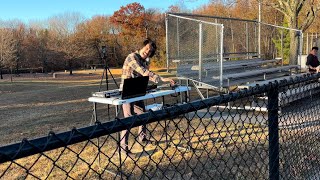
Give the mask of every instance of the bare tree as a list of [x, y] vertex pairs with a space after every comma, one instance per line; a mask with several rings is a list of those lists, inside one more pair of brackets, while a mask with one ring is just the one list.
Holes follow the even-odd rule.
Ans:
[[57, 52], [65, 58], [65, 66], [67, 70], [68, 68], [71, 76], [72, 74], [73, 62], [80, 59], [86, 57], [90, 53], [87, 47], [87, 44], [80, 39], [76, 34], [77, 30], [77, 26], [85, 20], [81, 14], [77, 13], [66, 13], [49, 19], [49, 28], [52, 32], [51, 38], [50, 49]]
[[8, 21], [5, 23], [5, 27], [12, 30], [15, 41], [15, 46], [16, 50], [15, 55], [15, 67], [10, 67], [11, 73], [14, 68], [15, 68], [15, 73], [18, 74], [19, 74], [19, 68], [21, 59], [23, 59], [23, 49], [22, 45], [25, 37], [25, 32], [26, 28], [25, 24], [21, 21], [17, 19]]
[[[49, 42], [48, 44], [49, 38], [49, 31], [45, 25], [46, 24], [45, 22], [37, 21], [33, 21], [28, 23], [30, 28], [27, 37], [29, 41], [25, 48], [28, 52], [26, 52], [27, 57], [28, 56], [32, 56], [33, 60], [30, 60], [30, 65], [28, 66], [35, 66], [39, 67], [39, 65], [42, 69], [42, 72], [46, 73], [49, 69], [48, 68], [48, 60], [49, 52], [48, 48]], [[34, 53], [29, 53], [30, 51]]]
[[[77, 32], [77, 36], [82, 40], [80, 41], [86, 42], [87, 48], [92, 50], [90, 55], [88, 51], [88, 55], [91, 59], [90, 64], [99, 61], [101, 65], [102, 63], [102, 57], [101, 48], [102, 46], [106, 46], [108, 50], [112, 47], [113, 47], [111, 33], [111, 29], [109, 21], [107, 17], [105, 16], [96, 16], [89, 20], [79, 26], [78, 27]], [[108, 57], [109, 61], [111, 60], [111, 57]], [[110, 55], [111, 52], [106, 53]]]
[[48, 61], [47, 63], [48, 55], [48, 40], [48, 35], [49, 33], [47, 29], [43, 29], [38, 31], [37, 36], [39, 43], [39, 49], [38, 47], [39, 56], [42, 66], [43, 72], [45, 72], [45, 74], [48, 70]]
[[2, 68], [7, 68], [5, 67], [12, 69], [15, 63], [16, 56], [17, 50], [16, 45], [16, 41], [12, 30], [8, 28], [1, 28], [0, 31], [0, 78], [3, 79], [2, 70]]

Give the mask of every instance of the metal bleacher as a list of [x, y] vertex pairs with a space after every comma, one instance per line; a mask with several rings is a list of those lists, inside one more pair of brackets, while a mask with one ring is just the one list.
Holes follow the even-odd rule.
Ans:
[[[208, 97], [208, 91], [212, 90], [219, 93], [232, 91], [244, 85], [259, 82], [267, 81], [300, 73], [300, 65], [290, 59], [285, 51], [289, 49], [285, 46], [283, 35], [290, 32], [303, 33], [297, 29], [292, 29], [250, 20], [211, 16], [181, 13], [169, 13], [166, 15], [167, 71], [170, 65], [175, 68], [178, 79], [188, 80], [195, 88], [202, 99], [204, 99], [203, 91], [206, 90]], [[272, 40], [261, 44], [261, 39]], [[302, 46], [299, 44], [300, 50]], [[288, 65], [289, 61], [292, 64]]]
[[[282, 65], [281, 59], [264, 60], [260, 58], [258, 59], [235, 60], [233, 61], [224, 61], [222, 67], [223, 72], [220, 74], [220, 62], [211, 62], [202, 64], [202, 70], [199, 69], [199, 65], [189, 64], [179, 64], [177, 67], [177, 76], [187, 78], [193, 81], [199, 81], [203, 84], [205, 83], [215, 88], [212, 89], [230, 88], [228, 87], [232, 86], [238, 86], [244, 84], [246, 84], [260, 80], [265, 80], [292, 74], [293, 70], [297, 71], [299, 67], [298, 65]], [[198, 88], [205, 87], [203, 86], [198, 86]], [[201, 73], [201, 76], [198, 74]]]

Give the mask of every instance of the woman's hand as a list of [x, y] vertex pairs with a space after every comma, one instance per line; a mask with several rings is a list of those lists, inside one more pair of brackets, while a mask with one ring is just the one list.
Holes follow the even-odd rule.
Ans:
[[175, 84], [174, 80], [173, 80], [170, 78], [165, 78], [161, 77], [161, 81], [164, 82], [170, 82], [171, 85], [174, 85]]

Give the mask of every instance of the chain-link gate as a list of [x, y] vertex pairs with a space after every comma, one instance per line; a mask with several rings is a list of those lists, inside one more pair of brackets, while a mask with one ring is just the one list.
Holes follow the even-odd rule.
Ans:
[[[0, 147], [0, 179], [269, 179], [320, 179], [320, 141], [319, 137], [320, 123], [319, 119], [320, 97], [319, 75], [308, 75], [285, 81], [276, 82], [246, 90], [172, 106], [166, 106], [163, 110], [151, 111], [141, 115], [122, 119], [116, 119], [110, 122], [100, 123], [84, 128], [58, 134], [50, 133], [47, 137], [31, 140], [25, 140], [21, 143]], [[125, 129], [130, 130], [129, 148], [133, 154], [125, 154], [119, 153], [118, 133]], [[137, 126], [146, 125], [150, 142], [146, 144], [138, 141]], [[259, 111], [256, 107], [266, 107], [269, 111]], [[249, 108], [254, 104], [255, 109]]]

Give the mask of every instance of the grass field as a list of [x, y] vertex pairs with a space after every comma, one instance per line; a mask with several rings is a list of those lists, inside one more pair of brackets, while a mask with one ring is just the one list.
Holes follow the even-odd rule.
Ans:
[[[92, 92], [98, 91], [103, 70], [99, 69], [95, 71], [91, 70], [74, 71], [74, 74], [71, 76], [66, 72], [57, 73], [57, 77], [53, 78], [52, 74], [21, 74], [19, 77], [13, 76], [11, 81], [10, 75], [4, 75], [4, 79], [0, 81], [0, 145], [18, 142], [25, 138], [33, 138], [47, 135], [49, 131], [60, 132], [67, 131], [74, 127], [81, 127], [88, 126], [92, 118], [92, 104], [86, 100], [90, 97]], [[121, 69], [111, 69], [111, 71], [118, 82], [121, 73]], [[109, 75], [109, 89], [117, 88]], [[103, 111], [106, 107], [99, 106], [101, 118], [106, 112]], [[105, 79], [102, 84], [102, 90], [106, 90]], [[163, 75], [167, 75], [160, 69], [154, 69]]]

